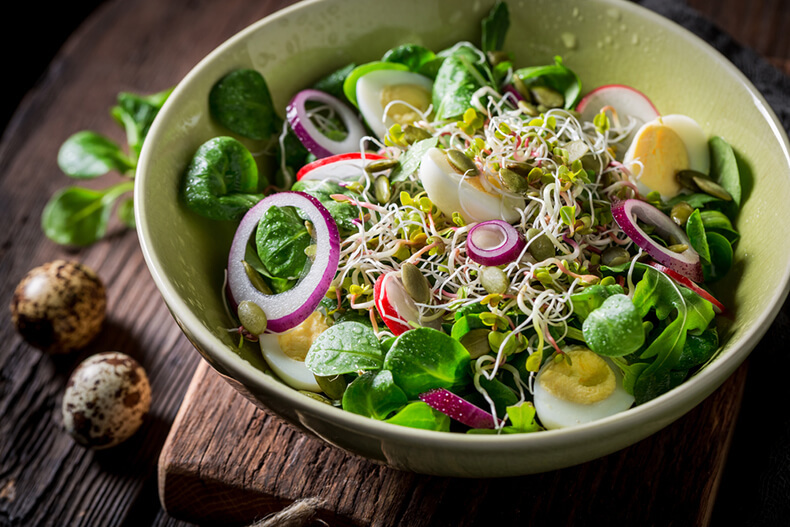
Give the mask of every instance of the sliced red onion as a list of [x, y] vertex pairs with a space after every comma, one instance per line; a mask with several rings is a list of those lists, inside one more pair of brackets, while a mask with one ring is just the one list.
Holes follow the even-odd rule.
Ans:
[[517, 101], [525, 100], [525, 99], [517, 89], [511, 84], [509, 84], [504, 87], [503, 91], [506, 93], [510, 93], [515, 99]]
[[[336, 223], [326, 208], [315, 198], [305, 193], [289, 191], [273, 194], [266, 197], [248, 211], [242, 219], [234, 237], [229, 254], [228, 271], [228, 283], [232, 303], [237, 304], [245, 300], [256, 303], [266, 314], [268, 321], [267, 332], [280, 333], [297, 326], [312, 314], [328, 289], [336, 273], [339, 261], [340, 239]], [[248, 278], [243, 265], [247, 246], [256, 229], [259, 222], [271, 206], [279, 207], [292, 206], [298, 208], [312, 222], [315, 233], [316, 252], [309, 271], [292, 289], [279, 294], [265, 295], [255, 288]]]
[[361, 152], [351, 152], [331, 156], [318, 159], [304, 166], [297, 172], [296, 179], [303, 180], [315, 179], [320, 180], [331, 179], [338, 180], [359, 179], [364, 173], [364, 169], [370, 162], [386, 159], [382, 155], [370, 153], [365, 153], [364, 160]]
[[[289, 103], [286, 110], [286, 117], [294, 132], [308, 151], [320, 158], [327, 157], [334, 154], [339, 154], [360, 150], [360, 141], [366, 134], [365, 128], [352, 110], [340, 100], [329, 94], [318, 90], [309, 89], [298, 92]], [[334, 141], [323, 134], [310, 119], [305, 105], [309, 101], [317, 101], [325, 104], [337, 112], [347, 131], [347, 136], [341, 141]]]
[[516, 260], [524, 249], [526, 242], [518, 231], [510, 224], [502, 220], [489, 220], [477, 224], [470, 229], [467, 238], [467, 253], [472, 260], [482, 265], [495, 266], [506, 264]]
[[[630, 239], [659, 263], [696, 282], [700, 282], [704, 279], [699, 254], [692, 248], [686, 233], [665, 214], [655, 207], [646, 202], [636, 199], [628, 199], [612, 203], [612, 214], [615, 221]], [[655, 241], [637, 225], [637, 219], [654, 226], [658, 234], [665, 238], [673, 237], [679, 243], [687, 245], [688, 249], [680, 253], [673, 252]]]
[[[437, 388], [419, 395], [419, 399], [438, 411], [442, 412], [451, 418], [469, 427], [479, 429], [494, 429], [497, 423], [497, 419], [490, 413], [474, 405], [457, 395], [443, 388]], [[499, 420], [500, 425], [503, 422]]]
[[725, 313], [725, 306], [708, 292], [693, 282], [688, 278], [672, 270], [667, 267], [656, 262], [649, 262], [648, 265], [665, 274], [670, 278], [682, 285], [693, 291], [701, 297], [708, 301], [712, 304], [715, 313], [720, 314]]

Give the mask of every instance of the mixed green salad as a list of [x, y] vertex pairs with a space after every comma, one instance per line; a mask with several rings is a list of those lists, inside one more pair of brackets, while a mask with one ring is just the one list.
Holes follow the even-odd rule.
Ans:
[[283, 119], [276, 111], [263, 76], [256, 70], [238, 69], [217, 80], [208, 99], [212, 117], [229, 132], [200, 146], [184, 174], [180, 196], [188, 209], [217, 221], [237, 223], [222, 294], [240, 339], [259, 343], [264, 359], [281, 380], [309, 396], [364, 416], [409, 427], [472, 433], [519, 433], [572, 426], [604, 418], [655, 398], [683, 382], [716, 356], [719, 346], [716, 317], [726, 309], [706, 288], [727, 274], [739, 236], [733, 224], [742, 197], [734, 150], [720, 137], [708, 137], [688, 115], [661, 115], [649, 98], [632, 87], [614, 84], [586, 91], [575, 73], [558, 56], [551, 64], [515, 65], [503, 47], [509, 24], [508, 5], [498, 2], [482, 22], [480, 43], [461, 42], [439, 52], [414, 44], [396, 46], [374, 62], [347, 65], [294, 95]]

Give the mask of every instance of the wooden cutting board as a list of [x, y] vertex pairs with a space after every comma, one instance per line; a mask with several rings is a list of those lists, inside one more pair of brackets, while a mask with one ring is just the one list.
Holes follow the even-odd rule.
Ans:
[[691, 412], [657, 434], [607, 457], [563, 470], [529, 476], [492, 479], [443, 478], [403, 472], [374, 464], [306, 435], [248, 402], [203, 361], [197, 370], [159, 459], [159, 490], [161, 503], [170, 516], [204, 525], [246, 525], [284, 509], [306, 511], [312, 520], [289, 525], [313, 525], [318, 519], [333, 525], [421, 526], [496, 525], [632, 525], [707, 525], [709, 520], [742, 397], [747, 368], [745, 363], [722, 387]]

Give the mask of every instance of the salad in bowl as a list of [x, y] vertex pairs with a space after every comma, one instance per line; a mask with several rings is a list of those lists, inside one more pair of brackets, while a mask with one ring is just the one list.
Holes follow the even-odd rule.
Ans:
[[647, 94], [620, 83], [586, 87], [560, 56], [546, 64], [516, 64], [504, 45], [511, 18], [506, 3], [497, 3], [481, 21], [481, 38], [434, 50], [417, 43], [397, 44], [375, 61], [349, 64], [293, 94], [282, 118], [277, 113], [265, 77], [254, 68], [237, 68], [216, 79], [207, 98], [212, 120], [224, 131], [197, 147], [180, 180], [179, 200], [191, 213], [235, 229], [223, 285], [215, 291], [227, 307], [227, 329], [242, 346], [258, 345], [265, 363], [284, 383], [308, 397], [364, 417], [406, 427], [469, 434], [523, 434], [577, 426], [630, 410], [675, 388], [704, 368], [720, 351], [718, 321], [731, 310], [708, 287], [727, 276], [740, 235], [736, 223], [743, 195], [736, 153], [723, 137], [708, 136], [694, 119], [684, 114], [662, 114]]

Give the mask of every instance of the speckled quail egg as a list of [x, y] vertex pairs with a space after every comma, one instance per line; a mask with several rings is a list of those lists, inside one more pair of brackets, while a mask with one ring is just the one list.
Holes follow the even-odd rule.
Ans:
[[623, 378], [621, 372], [609, 359], [600, 356], [588, 349], [580, 347], [564, 350], [567, 358], [556, 355], [545, 363], [536, 377], [534, 387], [534, 403], [538, 417], [545, 428], [554, 429], [569, 427], [587, 423], [607, 417], [626, 410], [632, 406], [635, 398], [623, 389]]
[[707, 174], [710, 164], [707, 137], [698, 123], [688, 116], [675, 114], [661, 116], [643, 125], [637, 132], [623, 159], [623, 163], [636, 176], [640, 191], [645, 194], [650, 191], [658, 191], [664, 199], [673, 197], [680, 192], [681, 186], [676, 176], [679, 171], [688, 169]]
[[131, 357], [119, 352], [106, 352], [91, 356], [78, 365], [68, 381], [62, 404], [63, 422], [66, 431], [81, 445], [95, 449], [109, 448], [126, 440], [138, 430], [150, 408], [151, 392], [147, 376], [141, 365]]
[[373, 132], [380, 137], [384, 137], [391, 126], [396, 123], [403, 125], [412, 123], [422, 118], [422, 114], [430, 108], [432, 97], [433, 83], [429, 78], [414, 72], [391, 69], [378, 69], [361, 76], [357, 81], [356, 88], [357, 103], [361, 114]]
[[438, 148], [430, 148], [422, 158], [419, 170], [419, 176], [429, 198], [437, 208], [447, 215], [457, 212], [469, 223], [493, 220], [504, 220], [512, 224], [520, 219], [519, 209], [523, 209], [525, 205], [524, 199], [484, 188], [479, 179], [482, 175], [463, 173], [451, 164], [446, 153]]
[[84, 347], [97, 335], [105, 318], [106, 304], [105, 287], [95, 272], [83, 264], [61, 260], [55, 260], [30, 270], [23, 278], [15, 289], [10, 307], [14, 325], [23, 338], [31, 345], [48, 353], [64, 353]]

